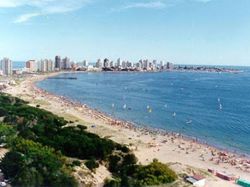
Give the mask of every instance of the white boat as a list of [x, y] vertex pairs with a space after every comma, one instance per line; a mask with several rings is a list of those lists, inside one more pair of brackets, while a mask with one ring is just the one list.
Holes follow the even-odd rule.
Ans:
[[123, 107], [124, 111], [127, 107], [126, 104], [124, 104]]
[[191, 124], [192, 122], [192, 120], [188, 120], [187, 122], [186, 120], [186, 124]]
[[219, 104], [219, 109], [222, 110], [223, 109], [222, 104]]
[[174, 117], [176, 117], [176, 112], [175, 112], [171, 115]]

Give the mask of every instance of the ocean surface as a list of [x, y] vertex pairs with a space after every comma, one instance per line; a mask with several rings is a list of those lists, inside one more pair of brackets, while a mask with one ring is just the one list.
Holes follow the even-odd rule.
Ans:
[[77, 80], [61, 79], [47, 79], [41, 82], [37, 83], [39, 87], [57, 95], [64, 96], [72, 100], [83, 103], [117, 118], [133, 122], [140, 125], [156, 128], [164, 129], [168, 131], [180, 133], [190, 137], [196, 137], [201, 141], [208, 143], [223, 149], [227, 149], [250, 155], [250, 69], [244, 69], [244, 72], [236, 74], [230, 73], [181, 72], [140, 73], [105, 73], [70, 73], [58, 75], [61, 77], [77, 77]]
[[21, 61], [14, 61], [12, 65], [13, 67], [13, 69], [21, 69], [25, 67], [25, 62]]

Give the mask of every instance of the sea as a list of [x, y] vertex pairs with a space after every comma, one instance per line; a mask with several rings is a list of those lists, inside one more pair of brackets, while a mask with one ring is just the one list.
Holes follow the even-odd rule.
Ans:
[[74, 101], [80, 102], [114, 117], [120, 119], [132, 122], [139, 126], [160, 129], [170, 132], [180, 133], [191, 138], [196, 138], [202, 142], [215, 146], [219, 148], [243, 154], [250, 155], [250, 68], [240, 68], [244, 72], [236, 73], [218, 73], [196, 72], [160, 72], [154, 73], [150, 72], [144, 73], [132, 72], [105, 72], [93, 73], [89, 72], [77, 73], [67, 73], [59, 75], [59, 77], [76, 77], [76, 80], [70, 79], [47, 79], [37, 83], [37, 86], [51, 93], [68, 98]]
[[25, 62], [21, 61], [14, 61], [12, 65], [14, 67], [12, 68], [16, 70], [23, 69], [25, 66]]

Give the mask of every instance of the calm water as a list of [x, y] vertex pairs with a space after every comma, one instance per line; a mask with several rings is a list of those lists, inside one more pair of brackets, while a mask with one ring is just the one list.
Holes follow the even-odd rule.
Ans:
[[12, 65], [13, 65], [13, 69], [21, 69], [25, 67], [25, 62], [21, 61], [14, 61]]
[[38, 83], [38, 86], [50, 92], [76, 100], [87, 104], [92, 107], [119, 118], [134, 122], [138, 124], [153, 127], [164, 129], [171, 131], [183, 133], [188, 136], [194, 136], [211, 144], [224, 148], [250, 154], [250, 71], [246, 70], [245, 72], [237, 74], [224, 73], [220, 74], [216, 73], [181, 73], [175, 72], [153, 73], [76, 73], [59, 75], [64, 77], [71, 76], [77, 77], [77, 80], [48, 79]]

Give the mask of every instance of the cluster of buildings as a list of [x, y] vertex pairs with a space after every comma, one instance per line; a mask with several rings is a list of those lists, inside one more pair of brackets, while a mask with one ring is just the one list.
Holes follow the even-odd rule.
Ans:
[[95, 66], [97, 67], [95, 68], [102, 68], [105, 70], [127, 70], [146, 71], [165, 70], [170, 70], [174, 69], [174, 65], [172, 63], [168, 62], [160, 61], [158, 64], [157, 60], [149, 61], [148, 59], [142, 60], [142, 59], [135, 63], [129, 61], [121, 60], [119, 57], [116, 62], [110, 60], [106, 58], [104, 60], [98, 59]]
[[70, 61], [71, 60], [67, 57], [66, 57], [62, 59], [61, 58], [60, 56], [56, 56], [55, 59], [55, 61], [48, 59], [39, 60], [39, 61], [34, 60], [30, 60], [26, 62], [26, 69], [24, 69], [28, 72], [50, 72], [64, 70], [69, 70], [73, 68], [73, 65], [74, 63]]
[[60, 56], [56, 56], [54, 60], [48, 59], [38, 60], [28, 60], [25, 65], [25, 67], [21, 70], [14, 70], [11, 65], [13, 64], [11, 60], [7, 58], [2, 59], [0, 62], [0, 75], [4, 75], [9, 76], [13, 74], [19, 74], [23, 72], [31, 73], [40, 72], [49, 72], [65, 70], [88, 71], [149, 71], [166, 70], [170, 70], [174, 69], [174, 65], [169, 62], [160, 61], [159, 63], [155, 60], [151, 61], [147, 60], [140, 60], [135, 63], [128, 61], [122, 60], [119, 58], [115, 61], [110, 60], [106, 58], [103, 60], [99, 59], [94, 63], [90, 64], [85, 60], [81, 62], [75, 63], [71, 61], [68, 57], [62, 58]]
[[62, 60], [60, 56], [56, 56], [54, 61], [50, 60], [47, 59], [38, 61], [32, 60], [27, 61], [26, 64], [26, 70], [29, 72], [47, 72], [65, 70], [77, 70], [88, 71], [86, 70], [92, 71], [90, 70], [99, 71], [127, 71], [148, 71], [165, 70], [169, 70], [174, 69], [174, 65], [172, 63], [168, 62], [160, 61], [160, 64], [159, 62], [158, 64], [156, 60], [151, 61], [147, 60], [140, 60], [136, 63], [135, 63], [128, 61], [123, 61], [119, 58], [116, 62], [110, 60], [106, 58], [104, 60], [98, 59], [96, 63], [94, 64], [90, 64], [85, 60], [81, 62], [75, 63], [71, 61], [68, 57], [64, 57]]

